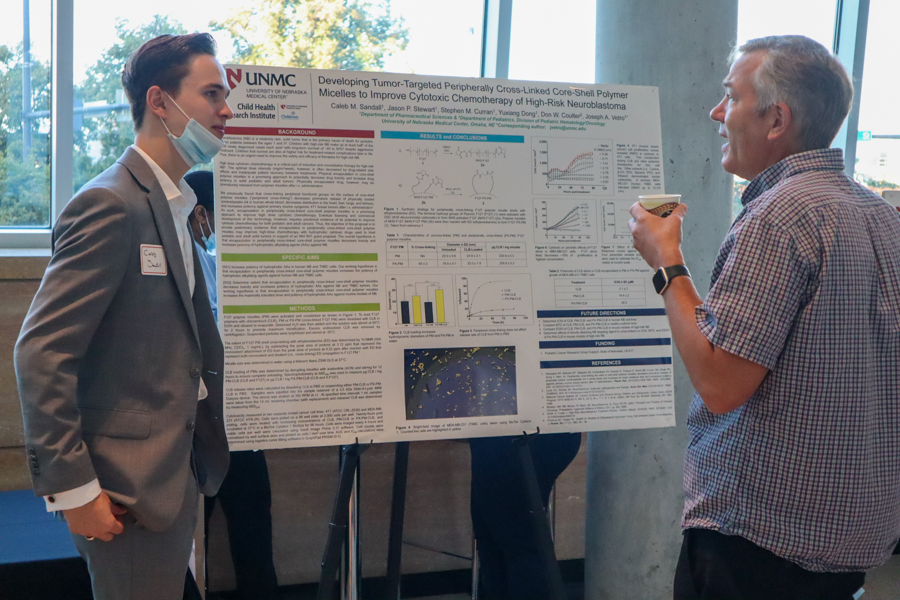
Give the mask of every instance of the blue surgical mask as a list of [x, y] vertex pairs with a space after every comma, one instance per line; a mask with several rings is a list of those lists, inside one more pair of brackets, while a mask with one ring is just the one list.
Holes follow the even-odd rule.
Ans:
[[209, 215], [204, 207], [204, 211], [206, 214], [206, 219], [207, 227], [210, 231], [209, 237], [205, 234], [203, 224], [200, 223], [201, 238], [208, 254], [214, 257], [216, 256], [216, 248], [215, 233], [208, 224], [209, 222]]
[[207, 253], [214, 257], [216, 256], [216, 251], [215, 232], [212, 232], [209, 237], [202, 236], [203, 241], [205, 245]]
[[178, 137], [174, 136], [168, 128], [164, 120], [160, 119], [168, 132], [168, 136], [176, 150], [189, 167], [208, 162], [224, 147], [224, 142], [218, 138], [192, 118], [188, 116], [170, 96], [166, 94], [173, 103], [189, 120], [182, 135]]

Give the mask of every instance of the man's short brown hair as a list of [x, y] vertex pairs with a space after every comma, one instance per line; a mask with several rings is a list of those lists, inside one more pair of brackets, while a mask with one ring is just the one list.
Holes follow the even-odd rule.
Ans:
[[203, 54], [216, 56], [216, 43], [209, 33], [195, 33], [183, 35], [161, 35], [145, 43], [130, 56], [123, 70], [122, 83], [129, 100], [135, 129], [142, 127], [146, 104], [146, 97], [148, 89], [153, 86], [158, 86], [172, 96], [179, 92], [181, 82], [188, 73], [194, 57]]

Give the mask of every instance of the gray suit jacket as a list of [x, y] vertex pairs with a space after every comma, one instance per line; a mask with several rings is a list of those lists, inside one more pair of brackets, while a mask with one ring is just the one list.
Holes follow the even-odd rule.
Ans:
[[[169, 204], [151, 168], [138, 153], [129, 148], [119, 161], [85, 186], [65, 207], [53, 231], [53, 256], [25, 320], [15, 350], [15, 366], [24, 418], [25, 439], [35, 493], [49, 495], [83, 486], [96, 477], [113, 501], [126, 506], [142, 526], [158, 532], [169, 527], [179, 512], [193, 467], [204, 494], [215, 494], [227, 470], [229, 456], [222, 415], [223, 348], [209, 304], [199, 260], [195, 257], [195, 293], [191, 296]], [[166, 262], [148, 270], [166, 270], [165, 276], [142, 273], [142, 245], [162, 246]], [[210, 394], [205, 400], [197, 401], [201, 375]]]

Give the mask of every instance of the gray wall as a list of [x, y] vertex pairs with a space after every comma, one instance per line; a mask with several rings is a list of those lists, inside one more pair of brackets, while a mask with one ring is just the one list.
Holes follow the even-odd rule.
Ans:
[[[597, 82], [659, 86], [666, 192], [681, 193], [689, 208], [684, 227], [684, 249], [687, 262], [700, 293], [705, 294], [715, 253], [727, 230], [731, 216], [732, 180], [719, 166], [721, 139], [707, 114], [722, 96], [721, 82], [727, 72], [726, 57], [735, 38], [737, 26], [737, 0], [597, 0]], [[692, 389], [680, 358], [675, 356], [676, 428], [589, 434], [586, 533], [586, 599], [649, 600], [671, 598], [671, 582], [680, 542], [680, 520], [682, 504], [682, 457], [687, 438], [683, 427]]]
[[[730, 223], [733, 179], [720, 168], [721, 139], [708, 115], [724, 93], [721, 82], [727, 72], [726, 57], [735, 38], [737, 26], [737, 0], [597, 0], [597, 82], [659, 86], [666, 192], [681, 193], [689, 208], [684, 227], [684, 249], [687, 262], [700, 293], [705, 294], [714, 257]], [[680, 520], [682, 504], [682, 461], [686, 438], [683, 422], [693, 389], [680, 359], [675, 356], [676, 428], [589, 434], [586, 535], [586, 599], [649, 600], [671, 598], [671, 582], [680, 543]]]
[[26, 313], [48, 262], [48, 258], [32, 257], [0, 257], [0, 491], [13, 490], [31, 486], [24, 448], [21, 411], [19, 403], [13, 363], [13, 348]]

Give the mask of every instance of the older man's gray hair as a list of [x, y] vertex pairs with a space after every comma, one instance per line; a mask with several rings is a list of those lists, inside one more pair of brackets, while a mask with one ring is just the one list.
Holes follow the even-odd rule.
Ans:
[[790, 108], [793, 119], [798, 125], [798, 151], [803, 151], [829, 147], [849, 111], [853, 96], [853, 86], [845, 68], [831, 52], [819, 43], [804, 36], [787, 35], [764, 37], [748, 41], [732, 53], [732, 62], [741, 55], [760, 51], [766, 56], [755, 73], [753, 81], [757, 97], [756, 108], [760, 115], [775, 103], [784, 103]]

